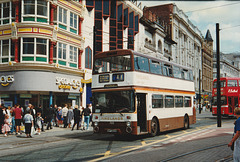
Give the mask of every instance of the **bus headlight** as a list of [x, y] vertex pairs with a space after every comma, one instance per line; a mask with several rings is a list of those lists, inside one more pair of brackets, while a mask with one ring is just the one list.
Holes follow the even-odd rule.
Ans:
[[95, 122], [94, 125], [95, 126], [97, 127], [98, 126], [98, 122]]
[[130, 127], [132, 125], [130, 124], [132, 123], [128, 122], [126, 123], [127, 127]]

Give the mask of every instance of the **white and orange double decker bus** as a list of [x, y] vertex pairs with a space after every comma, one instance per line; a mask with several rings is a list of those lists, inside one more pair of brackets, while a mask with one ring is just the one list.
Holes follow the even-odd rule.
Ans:
[[141, 54], [131, 50], [114, 50], [96, 54], [94, 57], [94, 66], [92, 79], [93, 107], [93, 117], [94, 133], [112, 133], [118, 135], [132, 134], [130, 135], [150, 134], [154, 136], [163, 131], [181, 128], [189, 128], [189, 124], [194, 124], [196, 120], [195, 108], [193, 108], [193, 100], [195, 95], [193, 77], [191, 69], [169, 62]]

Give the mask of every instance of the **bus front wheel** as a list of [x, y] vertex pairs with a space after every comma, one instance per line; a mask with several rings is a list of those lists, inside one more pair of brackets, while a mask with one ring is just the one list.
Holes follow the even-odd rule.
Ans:
[[153, 118], [151, 122], [151, 136], [153, 136], [153, 137], [157, 135], [158, 131], [158, 123], [156, 118]]

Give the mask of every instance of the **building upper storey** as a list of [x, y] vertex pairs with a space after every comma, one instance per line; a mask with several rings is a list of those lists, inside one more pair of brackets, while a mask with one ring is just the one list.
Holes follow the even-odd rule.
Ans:
[[78, 54], [83, 52], [83, 42], [81, 24], [83, 20], [83, 16], [82, 13], [85, 9], [81, 1], [68, 0], [70, 1], [60, 0], [5, 0], [0, 2], [0, 42], [1, 46], [0, 59], [0, 70], [3, 70], [5, 65], [13, 65], [24, 67], [22, 68], [27, 68], [26, 64], [30, 63], [37, 66], [35, 63], [44, 64], [43, 68], [53, 68], [57, 67], [60, 68], [81, 69], [81, 55]]

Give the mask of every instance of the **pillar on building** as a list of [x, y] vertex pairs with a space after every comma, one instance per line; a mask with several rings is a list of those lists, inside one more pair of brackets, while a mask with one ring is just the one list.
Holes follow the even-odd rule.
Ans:
[[56, 43], [57, 42], [50, 41], [50, 45], [49, 58], [49, 64], [52, 64], [53, 62], [53, 53], [54, 47], [53, 47]]
[[56, 5], [51, 3], [51, 4], [50, 8], [51, 6], [50, 11], [50, 25], [54, 25], [54, 21], [53, 23], [54, 19], [54, 10], [55, 10], [57, 6]]
[[19, 62], [18, 53], [18, 41], [19, 43], [18, 39], [13, 39], [12, 41], [14, 44], [14, 50], [15, 48], [14, 54], [15, 58], [14, 59], [15, 62]]
[[16, 105], [18, 102], [18, 95], [16, 94], [14, 94], [14, 104]]
[[15, 16], [15, 22], [18, 23], [19, 21], [19, 0], [14, 0], [13, 3], [13, 4], [15, 7], [15, 13], [16, 11]]
[[81, 17], [79, 19], [79, 34], [81, 37], [82, 33], [82, 21], [85, 19]]
[[83, 51], [84, 50], [79, 50], [78, 61], [78, 69], [79, 69], [83, 68], [81, 66], [81, 59]]
[[49, 93], [49, 108], [50, 106], [51, 105], [53, 104], [53, 94], [51, 90]]

